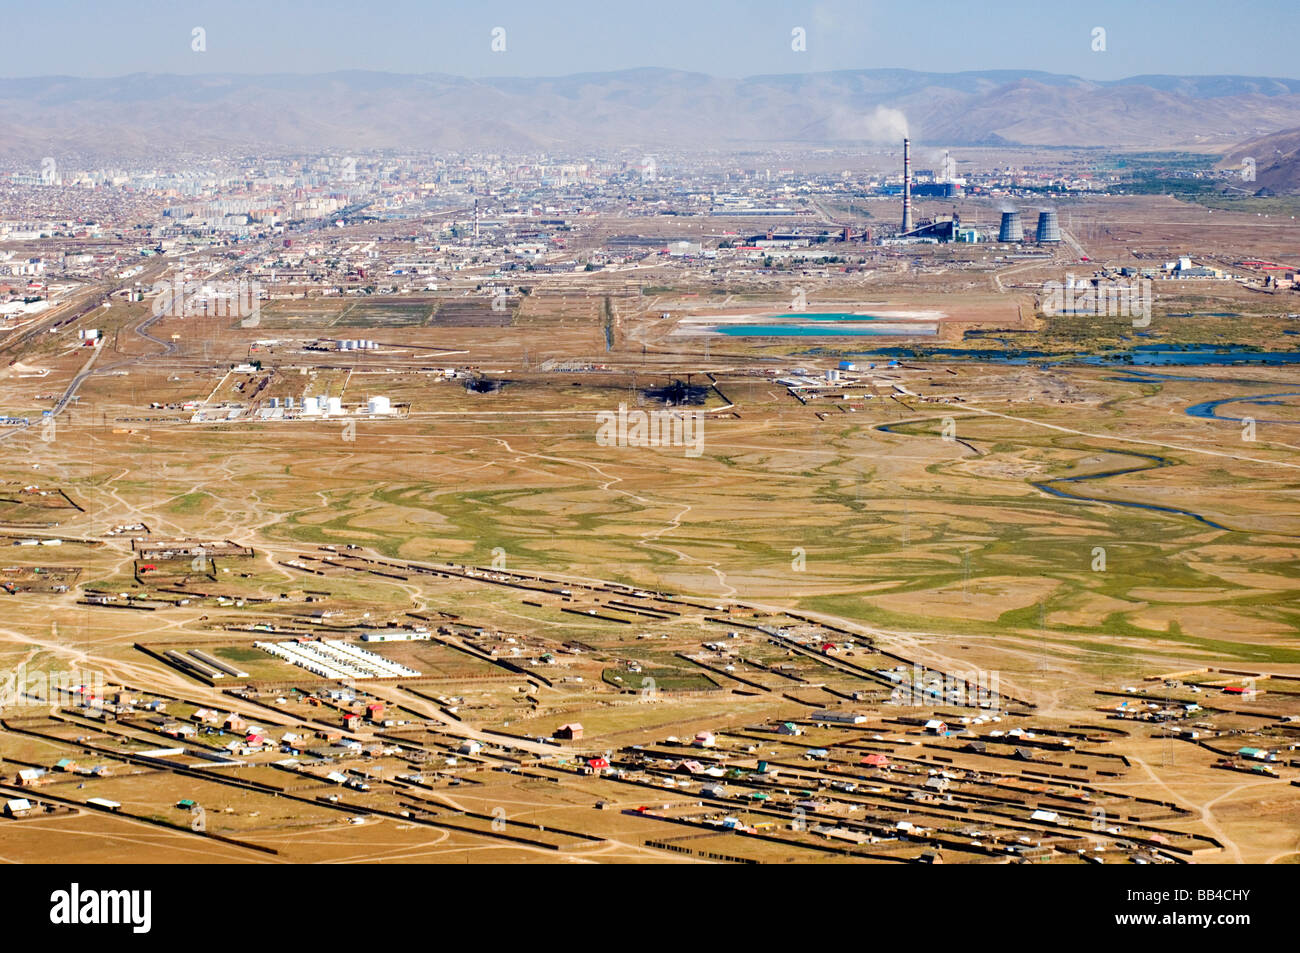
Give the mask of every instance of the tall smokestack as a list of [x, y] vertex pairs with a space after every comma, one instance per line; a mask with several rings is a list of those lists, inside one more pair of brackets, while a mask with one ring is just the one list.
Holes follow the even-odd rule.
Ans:
[[907, 233], [913, 229], [911, 199], [910, 145], [910, 139], [905, 137], [903, 141], [903, 164], [904, 168], [903, 181], [903, 209], [902, 232]]

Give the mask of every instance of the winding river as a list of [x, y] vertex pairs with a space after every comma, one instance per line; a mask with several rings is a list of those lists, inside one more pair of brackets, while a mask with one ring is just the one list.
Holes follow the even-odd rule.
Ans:
[[[1217, 530], [1235, 532], [1232, 528], [1219, 523], [1188, 509], [1149, 503], [1122, 500], [1077, 493], [1062, 488], [1057, 484], [1070, 484], [1103, 479], [1176, 465], [1173, 460], [1161, 456], [1125, 450], [1108, 449], [1100, 452], [1130, 456], [1147, 462], [1143, 465], [1115, 469], [1075, 476], [1054, 478], [1038, 481], [1028, 481], [1038, 490], [1057, 497], [1082, 502], [1099, 503], [1188, 517]], [[885, 424], [877, 426], [876, 430], [906, 436], [910, 435], [899, 431], [898, 427], [922, 423], [927, 421], [908, 421], [897, 424]]]
[[[1287, 406], [1286, 402], [1275, 398], [1298, 397], [1300, 392], [1284, 392], [1278, 393], [1225, 398], [1199, 403], [1188, 407], [1185, 412], [1192, 417], [1237, 422], [1243, 422], [1245, 418], [1224, 416], [1217, 412], [1220, 406], [1235, 403], [1246, 403], [1264, 406]], [[1300, 420], [1262, 420], [1256, 419], [1256, 423], [1263, 423], [1283, 425], [1290, 425], [1300, 424]]]
[[[1100, 503], [1190, 518], [1214, 529], [1231, 532], [1238, 531], [1188, 509], [1151, 503], [1121, 500], [1072, 491], [1063, 486], [1167, 467], [1175, 465], [1174, 461], [1162, 456], [1126, 450], [1108, 449], [1102, 452], [1124, 455], [1143, 461], [1140, 465], [1075, 476], [1029, 481], [1036, 489], [1056, 497], [1081, 502]], [[1221, 415], [1218, 408], [1241, 403], [1262, 406], [1292, 406], [1285, 398], [1300, 397], [1300, 392], [1278, 392], [1220, 398], [1189, 405], [1184, 412], [1193, 418], [1241, 423], [1247, 418]], [[1117, 381], [1158, 383], [1171, 382], [1248, 386], [1267, 386], [1276, 382], [1238, 378], [1214, 378], [1169, 374], [1138, 368], [1121, 368], [1118, 376], [1108, 379]], [[928, 422], [923, 419], [878, 425], [875, 430], [908, 436], [896, 428]], [[1300, 420], [1271, 420], [1255, 419], [1257, 423], [1276, 425], [1300, 425]], [[978, 454], [978, 449], [963, 440], [963, 444]], [[1275, 535], [1294, 536], [1288, 532]]]
[[1079, 501], [1104, 503], [1117, 506], [1142, 509], [1169, 514], [1186, 516], [1213, 528], [1230, 532], [1234, 530], [1193, 511], [1181, 508], [1072, 493], [1054, 484], [1084, 482], [1173, 466], [1174, 462], [1164, 457], [1132, 451], [1111, 449], [1104, 452], [1129, 456], [1151, 461], [1149, 465], [1122, 468], [1090, 474], [1039, 481], [1030, 481], [1032, 486], [1054, 496]]

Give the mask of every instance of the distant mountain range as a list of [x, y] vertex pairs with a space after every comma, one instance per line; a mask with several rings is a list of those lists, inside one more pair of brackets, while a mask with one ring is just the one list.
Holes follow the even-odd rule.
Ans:
[[76, 153], [137, 158], [198, 153], [394, 149], [582, 152], [592, 147], [637, 149], [729, 149], [778, 144], [809, 146], [896, 141], [906, 128], [919, 144], [1087, 146], [1128, 149], [1181, 147], [1220, 151], [1244, 140], [1300, 125], [1300, 80], [1234, 76], [1141, 76], [1105, 82], [1034, 71], [921, 72], [908, 70], [864, 70], [726, 78], [673, 70], [648, 68], [557, 77], [473, 79], [437, 74], [414, 75], [357, 71], [310, 74], [133, 75], [99, 79], [60, 77], [0, 79], [0, 155], [10, 159]]
[[1254, 179], [1234, 184], [1249, 191], [1269, 189], [1276, 193], [1300, 193], [1300, 128], [1291, 128], [1244, 142], [1226, 154], [1220, 165], [1227, 168], [1241, 169], [1248, 158], [1254, 161]]

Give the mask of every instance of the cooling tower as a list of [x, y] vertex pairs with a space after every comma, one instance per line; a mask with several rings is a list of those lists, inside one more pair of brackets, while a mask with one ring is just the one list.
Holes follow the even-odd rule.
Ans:
[[1062, 240], [1056, 210], [1044, 210], [1040, 212], [1038, 220], [1036, 238], [1039, 243], [1058, 242]]
[[1018, 243], [1023, 241], [1023, 229], [1018, 211], [1002, 211], [998, 241], [1005, 243]]

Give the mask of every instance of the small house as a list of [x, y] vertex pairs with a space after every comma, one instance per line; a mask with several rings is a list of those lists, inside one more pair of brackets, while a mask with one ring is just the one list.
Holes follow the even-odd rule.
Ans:
[[574, 723], [563, 724], [555, 731], [553, 737], [563, 740], [582, 740], [584, 733], [584, 729], [581, 723]]
[[46, 775], [46, 770], [41, 768], [29, 768], [27, 769], [20, 769], [17, 776], [17, 784], [21, 787], [31, 787], [46, 783], [50, 780]]
[[1239, 757], [1250, 758], [1258, 760], [1276, 760], [1276, 756], [1264, 749], [1256, 747], [1241, 747], [1237, 753]]

